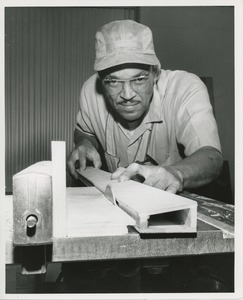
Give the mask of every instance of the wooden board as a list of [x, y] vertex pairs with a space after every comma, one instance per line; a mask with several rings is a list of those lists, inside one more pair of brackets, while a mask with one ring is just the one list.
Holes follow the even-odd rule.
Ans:
[[66, 237], [66, 218], [67, 220], [66, 211], [66, 159], [65, 142], [61, 141], [52, 141], [51, 145], [52, 153], [52, 204], [53, 226], [53, 237]]
[[136, 229], [142, 233], [151, 233], [196, 232], [197, 208], [197, 203], [193, 201], [180, 196], [176, 195], [133, 181], [132, 180], [120, 183], [110, 179], [111, 174], [91, 167], [79, 174], [87, 181], [91, 183], [101, 191], [113, 204], [118, 206], [133, 218], [136, 222]]
[[98, 169], [91, 167], [87, 167], [85, 171], [81, 172], [77, 171], [79, 175], [79, 179], [85, 184], [88, 186], [94, 186], [100, 191], [104, 194], [106, 190], [107, 185], [111, 184], [116, 183], [119, 181], [117, 180], [111, 180], [111, 173]]
[[79, 188], [67, 188], [67, 236], [70, 237], [95, 236], [106, 236], [128, 234], [128, 225], [135, 225], [135, 221], [119, 208], [111, 204], [101, 192], [94, 187], [83, 187]]

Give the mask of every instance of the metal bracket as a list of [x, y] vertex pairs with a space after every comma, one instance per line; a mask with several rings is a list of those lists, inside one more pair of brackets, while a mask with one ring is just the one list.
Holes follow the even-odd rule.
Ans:
[[46, 245], [40, 245], [36, 246], [25, 246], [21, 247], [22, 261], [22, 269], [21, 271], [23, 275], [40, 274], [46, 273]]

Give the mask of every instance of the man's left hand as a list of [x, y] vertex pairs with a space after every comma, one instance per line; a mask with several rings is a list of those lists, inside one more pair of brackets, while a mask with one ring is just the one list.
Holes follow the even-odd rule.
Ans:
[[123, 168], [118, 168], [112, 175], [111, 179], [118, 179], [119, 182], [123, 182], [132, 179], [138, 175], [142, 176], [146, 180], [142, 183], [151, 186], [164, 190], [168, 192], [175, 193], [182, 191], [183, 185], [183, 180], [182, 173], [173, 169], [169, 167], [154, 166], [146, 165], [142, 165], [137, 163], [133, 163], [125, 169]]

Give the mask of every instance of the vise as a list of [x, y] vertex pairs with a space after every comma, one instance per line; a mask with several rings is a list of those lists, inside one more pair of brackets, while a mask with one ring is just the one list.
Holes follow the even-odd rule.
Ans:
[[31, 274], [46, 273], [46, 245], [51, 244], [53, 231], [52, 224], [52, 168], [51, 161], [44, 161], [35, 164], [21, 171], [13, 176], [13, 240], [14, 246], [21, 249], [22, 274]]
[[44, 273], [46, 270], [46, 256], [47, 246], [49, 250], [54, 238], [65, 234], [66, 226], [66, 175], [65, 142], [52, 142], [52, 161], [42, 161], [30, 166], [13, 176], [13, 240], [14, 246], [21, 249], [22, 256], [21, 260], [22, 264], [22, 274], [29, 274]]
[[13, 212], [14, 222], [14, 233], [13, 240], [15, 245], [40, 245], [47, 244], [52, 242], [52, 170], [51, 161], [44, 161], [35, 164], [14, 175], [13, 178], [13, 204], [14, 208]]

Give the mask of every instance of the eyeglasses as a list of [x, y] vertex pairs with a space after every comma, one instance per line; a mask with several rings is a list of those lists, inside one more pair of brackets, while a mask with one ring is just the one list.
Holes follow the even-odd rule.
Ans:
[[131, 89], [136, 92], [140, 92], [145, 86], [149, 81], [149, 76], [150, 74], [146, 75], [143, 75], [129, 79], [122, 79], [104, 78], [103, 80], [105, 87], [107, 91], [110, 95], [114, 95], [118, 94], [122, 91], [125, 82], [129, 82]]

